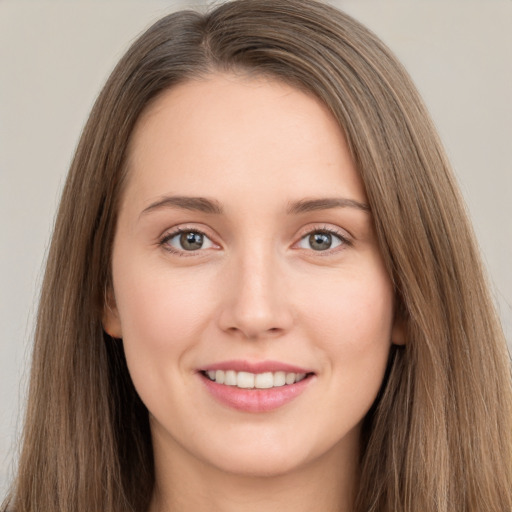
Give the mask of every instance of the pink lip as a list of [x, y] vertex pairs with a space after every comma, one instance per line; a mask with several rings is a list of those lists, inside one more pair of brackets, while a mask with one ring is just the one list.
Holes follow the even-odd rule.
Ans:
[[244, 360], [234, 360], [230, 361], [225, 361], [213, 364], [200, 368], [200, 371], [225, 370], [233, 370], [238, 372], [243, 371], [254, 373], [276, 372], [281, 371], [293, 373], [312, 373], [312, 370], [276, 361], [268, 361], [252, 362]]
[[[213, 397], [221, 403], [231, 408], [241, 411], [255, 413], [269, 412], [287, 404], [300, 395], [314, 380], [314, 374], [306, 369], [275, 361], [266, 361], [257, 363], [245, 361], [227, 361], [206, 366], [197, 373], [206, 388]], [[213, 370], [225, 370], [245, 371], [253, 373], [275, 372], [279, 371], [309, 374], [305, 379], [293, 384], [267, 389], [242, 389], [235, 386], [220, 384], [210, 380], [203, 372]]]

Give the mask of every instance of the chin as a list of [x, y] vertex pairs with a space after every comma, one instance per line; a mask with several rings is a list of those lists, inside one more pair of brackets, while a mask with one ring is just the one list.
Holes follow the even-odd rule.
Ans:
[[265, 451], [264, 449], [260, 449], [253, 452], [239, 453], [231, 453], [226, 456], [207, 461], [210, 465], [223, 472], [243, 477], [260, 478], [278, 477], [293, 473], [308, 464], [304, 459], [304, 453], [300, 456], [282, 450], [278, 453]]
[[202, 447], [195, 445], [196, 456], [211, 467], [229, 474], [258, 478], [278, 477], [297, 472], [331, 456], [340, 457], [347, 447], [342, 438], [335, 439], [328, 435], [319, 437], [313, 428], [292, 434], [288, 428], [285, 432], [262, 428], [254, 430], [250, 429], [236, 435], [233, 431], [230, 436], [224, 437], [217, 442], [212, 439], [206, 440]]

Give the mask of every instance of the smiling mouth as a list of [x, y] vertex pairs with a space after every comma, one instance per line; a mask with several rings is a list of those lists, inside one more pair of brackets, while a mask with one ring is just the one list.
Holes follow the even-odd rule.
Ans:
[[210, 370], [201, 372], [206, 378], [213, 382], [242, 389], [269, 389], [292, 385], [301, 381], [312, 375], [312, 373], [299, 373], [279, 371], [275, 372], [252, 373], [244, 371], [226, 370]]

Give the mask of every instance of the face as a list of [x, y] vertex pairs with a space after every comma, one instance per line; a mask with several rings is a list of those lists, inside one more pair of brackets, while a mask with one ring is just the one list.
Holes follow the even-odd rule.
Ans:
[[129, 176], [121, 204], [113, 252], [113, 302], [105, 309], [104, 326], [107, 333], [123, 339], [129, 371], [138, 392], [149, 411], [155, 454], [195, 460], [226, 472], [256, 475], [280, 474], [357, 449], [361, 421], [374, 401], [383, 378], [391, 343], [400, 341], [393, 320], [393, 290], [380, 255], [363, 186], [350, 155], [343, 134], [327, 110], [316, 99], [284, 84], [264, 79], [215, 74], [206, 79], [184, 83], [162, 94], [141, 117], [134, 132], [129, 155]]

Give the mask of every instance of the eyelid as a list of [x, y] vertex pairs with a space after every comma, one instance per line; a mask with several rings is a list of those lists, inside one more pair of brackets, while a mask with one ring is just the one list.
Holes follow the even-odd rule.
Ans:
[[[345, 230], [335, 225], [322, 223], [323, 224], [311, 224], [301, 228], [292, 247], [293, 248], [315, 253], [316, 256], [328, 255], [337, 252], [353, 245], [352, 236]], [[177, 249], [165, 243], [182, 232], [195, 232], [200, 234], [207, 238], [216, 247], [212, 247], [217, 250], [222, 248], [220, 244], [216, 241], [217, 236], [209, 234], [211, 230], [193, 225], [184, 224], [175, 226], [164, 231], [162, 235], [158, 237], [157, 244], [163, 248], [167, 252], [181, 256], [200, 256], [212, 248], [200, 249], [193, 251], [189, 251]], [[321, 232], [328, 233], [340, 239], [341, 244], [334, 248], [323, 251], [315, 251], [312, 249], [306, 249], [297, 247], [298, 243], [308, 236], [316, 232]]]
[[[210, 234], [208, 229], [201, 228], [196, 225], [188, 225], [179, 225], [165, 230], [163, 234], [157, 238], [157, 245], [169, 253], [181, 256], [202, 256], [207, 250], [214, 249], [219, 249], [221, 248], [220, 244], [215, 241], [215, 237]], [[182, 233], [187, 233], [192, 232], [200, 234], [209, 240], [214, 247], [210, 247], [193, 251], [181, 250], [174, 247], [166, 243], [171, 239]]]
[[[353, 245], [353, 241], [351, 235], [346, 230], [334, 225], [330, 225], [323, 223], [325, 224], [309, 225], [303, 228], [299, 231], [298, 240], [292, 245], [295, 248], [313, 252], [319, 256], [328, 255], [337, 252]], [[341, 240], [341, 244], [334, 248], [323, 251], [315, 251], [312, 249], [303, 249], [296, 246], [305, 238], [316, 232], [322, 232], [330, 234], [337, 237]]]

